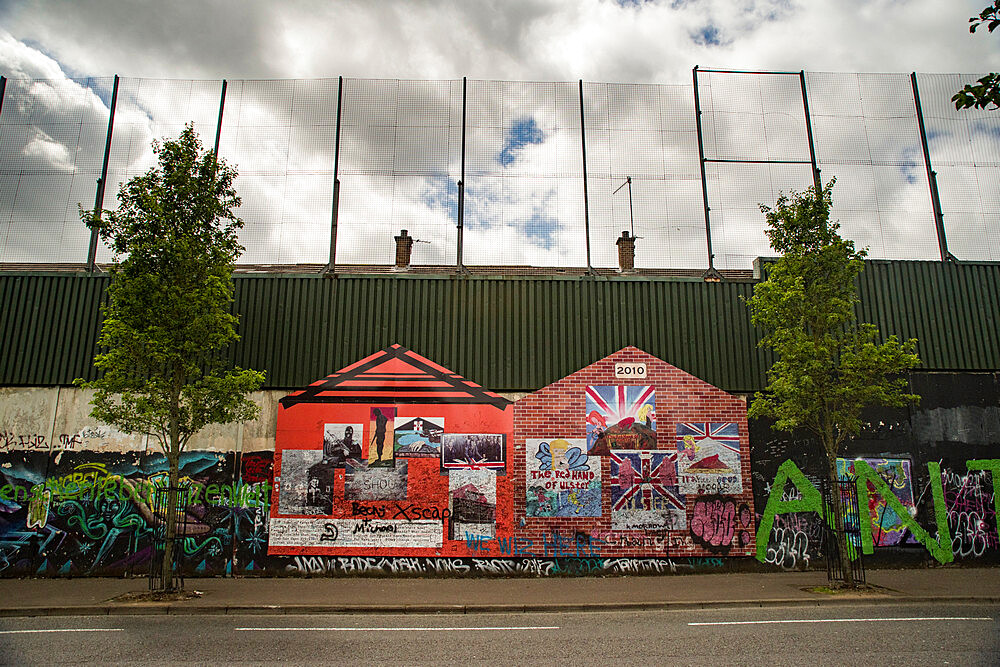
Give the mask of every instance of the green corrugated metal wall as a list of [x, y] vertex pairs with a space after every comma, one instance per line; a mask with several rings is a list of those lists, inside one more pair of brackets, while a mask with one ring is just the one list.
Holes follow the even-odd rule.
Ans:
[[[760, 389], [769, 358], [755, 346], [759, 335], [751, 328], [741, 297], [750, 297], [752, 283], [711, 283], [667, 279], [455, 278], [431, 276], [350, 276], [335, 278], [269, 275], [236, 277], [236, 307], [241, 316], [242, 341], [231, 350], [235, 364], [268, 371], [268, 387], [302, 386], [396, 341], [491, 389], [499, 391], [531, 391], [556, 380], [624, 346], [634, 345], [731, 392]], [[1000, 370], [1000, 265], [923, 262], [870, 262], [861, 279], [859, 317], [877, 324], [884, 333], [920, 339], [920, 353], [928, 370]], [[75, 377], [90, 377], [99, 319], [99, 304], [108, 278], [79, 275], [0, 274], [2, 352], [0, 356], [0, 386], [69, 384]]]

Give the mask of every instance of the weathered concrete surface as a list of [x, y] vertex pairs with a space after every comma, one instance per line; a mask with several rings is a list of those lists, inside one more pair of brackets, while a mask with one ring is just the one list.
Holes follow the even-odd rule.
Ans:
[[[156, 438], [124, 433], [89, 416], [94, 391], [71, 387], [36, 387], [28, 388], [0, 387], [0, 451], [27, 450], [52, 451], [63, 450], [111, 452], [158, 450]], [[188, 450], [229, 451], [272, 451], [274, 447], [278, 401], [288, 391], [271, 390], [252, 393], [249, 397], [262, 409], [258, 419], [244, 424], [211, 425], [192, 438], [188, 445]]]

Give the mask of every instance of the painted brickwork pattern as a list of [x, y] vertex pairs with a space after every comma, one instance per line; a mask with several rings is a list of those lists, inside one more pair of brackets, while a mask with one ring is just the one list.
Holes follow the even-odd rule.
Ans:
[[[564, 543], [568, 537], [572, 551], [585, 555], [591, 550], [605, 557], [744, 556], [753, 554], [754, 514], [745, 400], [725, 392], [635, 347], [627, 347], [521, 399], [514, 405], [514, 435], [510, 471], [516, 480], [526, 480], [531, 441], [542, 439], [587, 439], [587, 387], [631, 385], [650, 386], [655, 391], [656, 451], [671, 455], [678, 454], [678, 426], [684, 424], [735, 424], [738, 431], [740, 490], [737, 494], [684, 493], [684, 528], [672, 529], [614, 530], [612, 518], [612, 462], [609, 456], [590, 457], [591, 463], [598, 460], [604, 485], [600, 517], [529, 517], [528, 495], [515, 492], [514, 509], [519, 544], [544, 553], [557, 534]], [[622, 363], [646, 364], [645, 380], [615, 380], [615, 364]]]

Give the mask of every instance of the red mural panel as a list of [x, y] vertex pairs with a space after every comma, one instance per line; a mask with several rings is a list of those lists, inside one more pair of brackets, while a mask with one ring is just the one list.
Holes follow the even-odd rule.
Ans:
[[282, 399], [278, 414], [269, 554], [300, 554], [414, 556], [450, 556], [491, 555], [498, 540], [510, 540], [513, 521], [513, 481], [507, 471], [508, 449], [512, 444], [512, 408], [507, 400], [396, 344]]

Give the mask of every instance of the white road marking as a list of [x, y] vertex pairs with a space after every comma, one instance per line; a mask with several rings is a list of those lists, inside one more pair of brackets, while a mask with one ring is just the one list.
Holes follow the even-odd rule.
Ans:
[[27, 634], [50, 633], [92, 632], [114, 632], [123, 631], [123, 628], [61, 628], [59, 629], [41, 629], [19, 630], [0, 630], [0, 634], [6, 635], [9, 634]]
[[536, 630], [558, 630], [560, 626], [498, 626], [492, 627], [473, 626], [469, 627], [239, 627], [234, 629], [238, 631], [332, 631], [355, 632], [401, 632], [424, 631], [513, 631]]
[[742, 621], [704, 622], [689, 622], [688, 626], [715, 626], [781, 624], [810, 623], [843, 623], [866, 622], [888, 622], [911, 621], [993, 621], [992, 617], [892, 617], [890, 618], [862, 618], [806, 619], [770, 620]]

